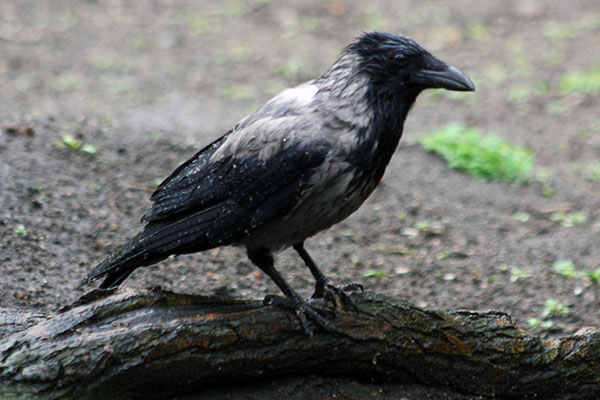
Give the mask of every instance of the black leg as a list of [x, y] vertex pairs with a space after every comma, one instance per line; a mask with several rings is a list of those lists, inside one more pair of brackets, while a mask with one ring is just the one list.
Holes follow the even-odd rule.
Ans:
[[309, 327], [307, 317], [319, 326], [330, 332], [339, 332], [336, 328], [319, 314], [316, 309], [306, 303], [291, 287], [274, 267], [274, 261], [271, 252], [264, 248], [247, 252], [250, 260], [271, 278], [285, 295], [288, 300], [274, 296], [267, 296], [264, 303], [277, 305], [292, 309], [295, 313], [307, 335], [312, 336], [313, 334], [312, 329]]
[[325, 290], [325, 288], [329, 283], [328, 279], [317, 266], [312, 258], [305, 249], [303, 243], [297, 243], [293, 247], [305, 263], [314, 277], [316, 281], [315, 286], [315, 291], [312, 297], [315, 298], [323, 298]]
[[315, 291], [312, 297], [315, 298], [320, 298], [327, 297], [327, 299], [333, 302], [334, 306], [337, 306], [336, 297], [341, 299], [342, 303], [358, 313], [358, 310], [349, 297], [345, 292], [347, 290], [360, 290], [364, 292], [362, 285], [355, 283], [350, 284], [342, 288], [332, 285], [329, 280], [318, 267], [306, 250], [302, 242], [294, 245], [293, 247], [305, 263], [314, 277], [316, 282], [315, 285]]

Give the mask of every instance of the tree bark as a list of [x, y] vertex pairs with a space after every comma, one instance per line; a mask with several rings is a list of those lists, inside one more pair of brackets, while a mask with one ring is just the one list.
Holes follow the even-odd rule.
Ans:
[[114, 291], [95, 291], [54, 315], [22, 314], [0, 310], [0, 398], [27, 398], [35, 396], [50, 398], [163, 398], [207, 386], [290, 375], [315, 374], [355, 377], [386, 382], [418, 383], [449, 387], [459, 392], [501, 398], [587, 399], [600, 398], [600, 332], [591, 332], [554, 341], [545, 341], [515, 326], [506, 313], [494, 312], [424, 310], [401, 300], [370, 293], [352, 296], [359, 313], [337, 310], [331, 321], [343, 333], [333, 334], [316, 330], [313, 338], [307, 337], [291, 311], [263, 305], [261, 301], [184, 295], [156, 289], [138, 290], [123, 288]]

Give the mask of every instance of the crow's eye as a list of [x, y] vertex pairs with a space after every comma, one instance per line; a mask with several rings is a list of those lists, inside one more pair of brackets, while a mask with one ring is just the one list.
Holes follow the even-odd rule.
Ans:
[[407, 57], [403, 54], [396, 54], [394, 57], [394, 62], [395, 62], [397, 66], [402, 67], [406, 66], [408, 62], [408, 61]]

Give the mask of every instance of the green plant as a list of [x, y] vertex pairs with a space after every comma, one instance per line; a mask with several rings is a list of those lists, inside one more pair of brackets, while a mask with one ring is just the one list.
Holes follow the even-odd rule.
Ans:
[[572, 71], [565, 74], [561, 79], [559, 83], [559, 91], [564, 94], [575, 93], [595, 93], [600, 92], [600, 66], [597, 66], [586, 71]]
[[527, 320], [527, 321], [530, 328], [535, 330], [540, 329], [547, 329], [551, 328], [554, 324], [552, 321], [544, 320], [542, 320], [536, 317], [532, 317]]
[[388, 272], [382, 269], [371, 269], [364, 271], [362, 274], [363, 277], [374, 277], [378, 279], [380, 279], [386, 276]]
[[573, 227], [576, 225], [582, 224], [586, 222], [587, 218], [586, 214], [581, 211], [572, 212], [558, 211], [552, 214], [551, 219], [555, 222], [563, 226], [568, 228]]
[[87, 143], [83, 143], [81, 147], [81, 151], [86, 153], [89, 154], [93, 154], [97, 153], [98, 150], [96, 146], [92, 144]]
[[78, 150], [81, 146], [81, 141], [80, 141], [73, 136], [73, 135], [66, 133], [61, 137], [62, 143], [65, 147], [74, 150]]
[[511, 282], [515, 282], [526, 279], [531, 275], [530, 273], [522, 269], [517, 267], [513, 267], [511, 270], [511, 275], [510, 280]]
[[16, 225], [15, 226], [13, 230], [14, 234], [21, 237], [21, 238], [25, 238], [28, 236], [28, 232], [26, 228], [23, 224], [20, 223]]
[[80, 151], [84, 152], [88, 154], [93, 154], [97, 153], [98, 149], [95, 145], [88, 143], [84, 143], [79, 140], [69, 133], [62, 134], [61, 140], [55, 140], [55, 147], [60, 148], [66, 148], [75, 151]]
[[523, 211], [519, 211], [517, 212], [516, 212], [512, 215], [514, 219], [522, 223], [525, 223], [529, 221], [531, 217], [532, 216], [528, 213]]
[[541, 315], [544, 318], [551, 316], [567, 316], [569, 313], [569, 306], [561, 303], [556, 298], [550, 298], [546, 300], [544, 308]]
[[571, 279], [578, 276], [579, 272], [576, 270], [575, 265], [571, 260], [558, 260], [553, 265], [553, 272], [561, 275], [568, 279]]
[[600, 268], [597, 269], [593, 271], [588, 270], [584, 270], [583, 272], [591, 281], [593, 283], [597, 285], [599, 285], [600, 283]]
[[579, 271], [575, 268], [575, 264], [570, 260], [560, 260], [555, 262], [553, 266], [553, 272], [561, 275], [568, 279], [579, 278], [587, 277], [593, 284], [600, 285], [600, 267], [593, 271], [586, 269]]
[[510, 144], [497, 136], [481, 136], [477, 130], [456, 124], [450, 124], [428, 135], [418, 138], [426, 151], [435, 152], [447, 161], [450, 167], [460, 169], [474, 176], [488, 180], [524, 183], [528, 181], [530, 172], [534, 164], [534, 157], [530, 150]]
[[423, 219], [416, 222], [415, 227], [418, 231], [422, 233], [426, 233], [430, 231], [431, 229], [431, 223], [427, 220]]

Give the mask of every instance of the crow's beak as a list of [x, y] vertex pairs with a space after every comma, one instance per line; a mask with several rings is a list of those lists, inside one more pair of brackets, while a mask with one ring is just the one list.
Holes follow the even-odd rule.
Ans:
[[453, 66], [444, 63], [441, 68], [434, 70], [424, 69], [411, 73], [411, 80], [413, 84], [423, 86], [430, 88], [440, 88], [455, 91], [475, 91], [475, 86], [468, 76]]

